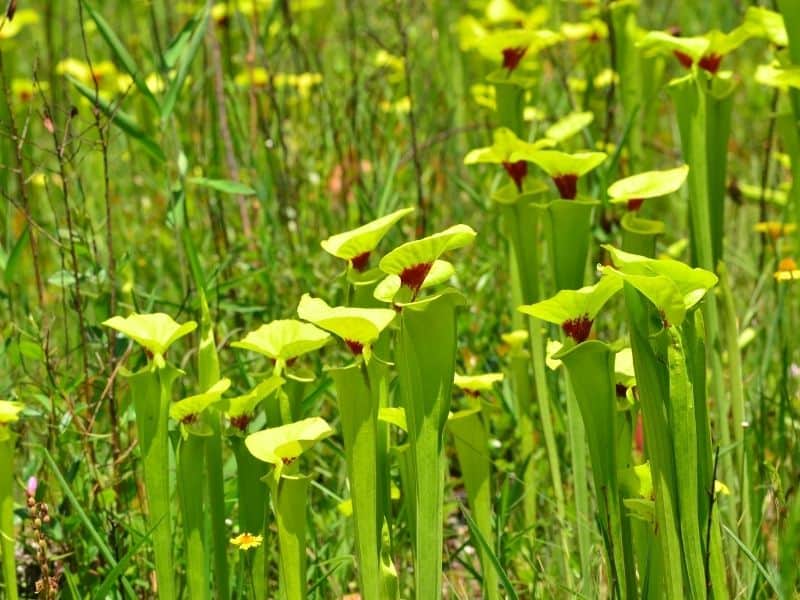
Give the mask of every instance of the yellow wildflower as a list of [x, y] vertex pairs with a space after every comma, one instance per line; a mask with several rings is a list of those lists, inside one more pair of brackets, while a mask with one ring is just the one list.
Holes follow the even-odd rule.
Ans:
[[759, 222], [754, 227], [755, 232], [767, 234], [771, 239], [776, 240], [786, 235], [793, 233], [797, 228], [796, 224], [792, 223], [784, 223], [773, 221], [769, 221], [765, 222]]
[[0, 40], [9, 39], [15, 37], [24, 26], [36, 24], [39, 22], [39, 15], [33, 10], [18, 10], [15, 15], [13, 20], [4, 19], [0, 31]]
[[785, 282], [795, 280], [800, 280], [800, 270], [793, 258], [784, 258], [779, 262], [777, 271], [774, 274], [775, 279], [779, 282]]
[[47, 82], [36, 82], [32, 80], [14, 78], [11, 83], [11, 91], [13, 96], [23, 103], [31, 102], [35, 97], [39, 90], [45, 91], [49, 88]]
[[237, 546], [241, 550], [247, 550], [259, 547], [262, 544], [263, 536], [250, 534], [251, 533], [244, 532], [230, 540], [233, 545]]

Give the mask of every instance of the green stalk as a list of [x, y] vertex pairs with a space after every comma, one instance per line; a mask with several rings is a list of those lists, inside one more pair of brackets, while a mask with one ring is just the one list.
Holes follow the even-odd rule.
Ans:
[[599, 203], [594, 200], [579, 197], [574, 200], [556, 199], [540, 206], [546, 216], [548, 238], [550, 249], [550, 258], [552, 262], [556, 292], [566, 289], [580, 289], [584, 284], [587, 259], [592, 238], [591, 231], [593, 210]]
[[[390, 369], [384, 361], [391, 357], [390, 336], [381, 336], [375, 343], [373, 347], [373, 354], [384, 360], [369, 361], [368, 372], [372, 402], [378, 406], [378, 410], [390, 406]], [[378, 419], [377, 424], [376, 453], [376, 472], [380, 474], [389, 473], [390, 467], [389, 449], [390, 445], [390, 431], [389, 424]], [[375, 298], [373, 294], [376, 285], [380, 278], [362, 285], [355, 285], [352, 297], [352, 306], [369, 308], [386, 306]], [[379, 514], [390, 524], [392, 520], [392, 515], [390, 497], [390, 477], [380, 476], [377, 481], [378, 486], [377, 493]]]
[[786, 522], [781, 533], [781, 541], [779, 545], [779, 558], [781, 586], [784, 598], [789, 599], [800, 587], [800, 571], [797, 567], [796, 549], [800, 546], [800, 494], [795, 493], [791, 505], [788, 509]]
[[[207, 474], [207, 484], [213, 548], [214, 586], [217, 598], [230, 598], [229, 571], [227, 553], [229, 543], [225, 523], [226, 515], [224, 497], [222, 413], [213, 405], [205, 411], [203, 417], [210, 427], [211, 433], [204, 442]], [[195, 245], [188, 224], [184, 222], [180, 231], [181, 237], [200, 302], [200, 342], [198, 350], [198, 383], [201, 391], [207, 390], [220, 379], [219, 359], [216, 347], [214, 328], [205, 292], [205, 277]]]
[[576, 515], [575, 516], [581, 572], [581, 578], [582, 594], [587, 595], [592, 595], [591, 552], [591, 526], [592, 520], [590, 516], [586, 452], [585, 429], [570, 378], [565, 379], [565, 395], [567, 427], [573, 477]]
[[523, 137], [524, 123], [525, 90], [519, 86], [513, 83], [500, 83], [494, 82], [497, 111], [499, 125], [509, 128], [519, 137]]
[[635, 118], [638, 122], [629, 127], [627, 141], [630, 157], [629, 161], [632, 172], [639, 170], [644, 156], [643, 147], [643, 133], [641, 124], [644, 120], [639, 116], [643, 113], [641, 109], [643, 102], [642, 61], [646, 60], [635, 46], [638, 35], [638, 24], [636, 18], [636, 7], [629, 4], [620, 3], [610, 9], [610, 18], [613, 25], [616, 62], [616, 69], [619, 74], [619, 84], [623, 116], [626, 121]]
[[[225, 521], [226, 517], [224, 491], [222, 427], [222, 413], [212, 405], [204, 413], [203, 418], [210, 426], [210, 435], [204, 439], [205, 458], [209, 507], [209, 515], [211, 522], [215, 594], [217, 598], [230, 598], [229, 571], [227, 554], [228, 542]], [[200, 327], [200, 343], [198, 351], [198, 373], [200, 390], [207, 390], [220, 379], [219, 360], [216, 345], [213, 325], [204, 292], [200, 291], [201, 312]]]
[[15, 553], [15, 536], [13, 520], [13, 476], [14, 454], [14, 434], [0, 431], [0, 465], [4, 465], [0, 470], [0, 551], [2, 555], [2, 564], [3, 580], [5, 588], [5, 594], [8, 600], [17, 600], [18, 596], [16, 576]]
[[709, 572], [707, 577], [710, 581], [713, 596], [718, 599], [728, 597], [727, 582], [727, 572], [722, 549], [721, 531], [719, 522], [718, 511], [710, 512], [710, 493], [714, 485], [714, 464], [706, 388], [706, 352], [704, 334], [705, 330], [702, 310], [694, 310], [692, 314], [687, 316], [682, 326], [682, 343], [694, 397], [695, 419], [695, 428], [697, 439], [697, 484], [698, 521], [704, 529], [711, 521], [711, 532], [710, 547], [706, 545], [705, 533], [702, 534], [703, 549], [708, 555]]
[[285, 600], [305, 600], [307, 586], [306, 575], [306, 533], [307, 525], [306, 512], [308, 497], [309, 478], [301, 475], [288, 475], [284, 474], [276, 481], [272, 480], [273, 507], [278, 531], [279, 555], [280, 599]]
[[443, 433], [448, 414], [455, 367], [456, 339], [456, 308], [464, 303], [464, 297], [456, 292], [446, 292], [440, 295], [403, 306], [399, 319], [400, 330], [396, 356], [402, 402], [408, 425], [410, 472], [413, 485], [405, 494], [413, 498], [414, 523], [415, 597], [421, 600], [440, 600], [442, 591], [443, 513], [444, 495], [444, 446]]
[[380, 559], [381, 565], [381, 598], [388, 600], [395, 600], [400, 597], [399, 590], [399, 580], [397, 570], [394, 564], [391, 551], [392, 547], [391, 540], [390, 531], [387, 520], [385, 520], [382, 527], [381, 544], [381, 555]]
[[617, 413], [614, 380], [614, 353], [608, 345], [598, 341], [588, 341], [579, 344], [557, 355], [563, 362], [569, 374], [569, 380], [585, 426], [600, 516], [600, 526], [605, 540], [611, 587], [614, 591], [612, 596], [624, 599], [637, 597], [636, 575], [631, 548], [630, 526], [623, 515], [618, 479], [618, 469], [622, 466], [618, 452], [618, 439], [623, 433], [618, 426], [619, 417]]
[[533, 393], [529, 371], [530, 358], [527, 352], [520, 350], [510, 356], [510, 363], [512, 388], [517, 399], [518, 417], [518, 425], [520, 449], [519, 456], [526, 464], [523, 476], [524, 490], [523, 501], [524, 525], [526, 530], [535, 526], [537, 511], [537, 488], [535, 464], [532, 456], [535, 451], [532, 406]]
[[665, 229], [664, 223], [656, 220], [642, 219], [632, 212], [628, 212], [621, 218], [622, 236], [622, 248], [624, 251], [652, 258], [654, 258], [655, 254], [657, 238], [664, 233]]
[[739, 330], [736, 309], [725, 263], [721, 261], [718, 265], [719, 287], [722, 303], [728, 362], [728, 369], [730, 384], [734, 442], [736, 443], [736, 463], [739, 487], [741, 522], [739, 536], [745, 545], [749, 547], [752, 541], [752, 519], [750, 505], [749, 469], [744, 438], [745, 404], [744, 381], [739, 343]]
[[[528, 204], [538, 193], [519, 194], [513, 203], [499, 203], [503, 216], [503, 228], [509, 243], [509, 265], [511, 276], [511, 290], [512, 308], [524, 304], [536, 302], [539, 297], [538, 280], [535, 275], [538, 270], [538, 213]], [[533, 436], [534, 427], [531, 383], [526, 364], [527, 359], [512, 359], [513, 387], [517, 400], [520, 437], [520, 455], [527, 465], [523, 474], [524, 494], [523, 506], [524, 528], [532, 533], [536, 526], [537, 488], [535, 478], [535, 466], [532, 457], [534, 451]], [[548, 419], [543, 421], [544, 436], [556, 498], [556, 512], [562, 524], [567, 516], [560, 477], [560, 464], [552, 424], [549, 418], [549, 402], [545, 371], [544, 350], [530, 354], [539, 406], [546, 405], [543, 415], [548, 415]], [[509, 127], [518, 137], [524, 138], [524, 102], [525, 90], [514, 84], [494, 83], [499, 126]], [[565, 572], [569, 574], [568, 541], [565, 528], [561, 528], [565, 563]], [[518, 311], [512, 309], [512, 324], [514, 329], [524, 328], [523, 317]], [[532, 348], [540, 345], [544, 348], [541, 332], [537, 330], [535, 337], [531, 330], [530, 341]]]
[[381, 599], [380, 536], [384, 507], [379, 505], [378, 490], [383, 487], [380, 482], [387, 472], [378, 470], [377, 458], [378, 406], [371, 393], [369, 374], [364, 363], [330, 370], [337, 390], [337, 401], [343, 438], [355, 528], [355, 538], [361, 596], [366, 600]]
[[[726, 161], [732, 90], [719, 83], [716, 78], [710, 80], [706, 90], [698, 77], [689, 77], [671, 86], [676, 105], [684, 159], [689, 164], [690, 218], [692, 250], [693, 259], [697, 266], [715, 273], [717, 261], [722, 253]], [[721, 326], [716, 299], [713, 294], [703, 305], [708, 355], [711, 368], [713, 398], [716, 404], [720, 443], [724, 446], [730, 445], [730, 431], [729, 422], [730, 400], [725, 391], [720, 338]], [[733, 480], [733, 470], [730, 455], [722, 456], [722, 479]], [[731, 513], [728, 517], [731, 522], [735, 521]]]
[[158, 584], [158, 597], [167, 600], [176, 598], [172, 549], [172, 526], [170, 496], [168, 419], [172, 385], [181, 371], [165, 362], [163, 368], [150, 364], [129, 377], [136, 416], [138, 434], [143, 463], [145, 487], [149, 510], [147, 522], [152, 532], [154, 560]]
[[203, 497], [203, 491], [205, 476], [204, 462], [205, 442], [203, 437], [187, 433], [187, 438], [181, 441], [178, 453], [177, 478], [185, 533], [188, 591], [191, 598], [200, 600], [210, 598], [209, 589], [209, 566], [204, 533], [204, 519], [205, 515]]
[[[526, 194], [519, 197], [515, 203], [503, 206], [505, 231], [511, 246], [511, 264], [516, 266], [522, 303], [534, 303], [540, 298], [538, 249], [539, 209], [528, 202], [539, 194], [534, 191], [530, 197]], [[555, 499], [557, 517], [560, 523], [566, 524], [566, 505], [558, 450], [551, 411], [545, 364], [545, 349], [541, 323], [534, 319], [528, 319], [532, 369], [539, 412], [539, 420], [543, 434]], [[534, 430], [532, 408], [526, 395], [518, 395], [521, 426], [521, 435], [526, 436], [526, 432]], [[572, 574], [569, 561], [570, 553], [569, 537], [566, 526], [561, 526], [560, 531], [562, 551], [563, 569], [568, 587], [572, 588]], [[535, 515], [536, 493], [533, 461], [529, 459], [525, 477], [526, 488], [525, 495], [532, 507], [528, 509]], [[522, 446], [523, 456], [532, 456], [533, 440], [531, 434]], [[532, 531], [536, 524], [534, 515], [525, 525]], [[531, 387], [527, 383], [517, 387], [521, 390]], [[516, 371], [515, 380], [522, 377], [521, 371]]]
[[[794, 0], [777, 0], [778, 7], [783, 16], [789, 43], [789, 55], [793, 64], [800, 67], [800, 5]], [[795, 117], [795, 127], [800, 129], [800, 91], [794, 89], [790, 91], [793, 110]], [[798, 182], [794, 181], [794, 189], [800, 189]]]
[[573, 586], [573, 577], [570, 561], [571, 555], [567, 522], [566, 503], [561, 475], [560, 463], [555, 435], [545, 368], [545, 347], [541, 321], [530, 317], [528, 326], [531, 341], [532, 359], [539, 412], [539, 418], [545, 440], [556, 506], [556, 514], [560, 527], [561, 555], [566, 585], [571, 590]]
[[237, 463], [237, 485], [240, 531], [265, 536], [264, 542], [252, 552], [251, 573], [254, 588], [253, 597], [257, 600], [266, 600], [267, 596], [266, 567], [265, 569], [267, 539], [266, 516], [268, 497], [268, 487], [264, 485], [262, 479], [267, 473], [268, 468], [266, 464], [255, 458], [246, 448], [243, 438], [236, 436], [231, 437], [231, 443]]
[[655, 495], [655, 529], [660, 551], [663, 580], [658, 584], [665, 589], [667, 598], [685, 598], [683, 563], [675, 489], [677, 484], [674, 472], [672, 442], [665, 409], [668, 405], [669, 383], [664, 367], [667, 362], [664, 331], [654, 334], [650, 329], [655, 318], [656, 324], [661, 322], [647, 301], [626, 281], [624, 291], [629, 320], [630, 337], [649, 458]]
[[[527, 204], [528, 194], [519, 196], [513, 205], [500, 205], [503, 217], [503, 230], [509, 243], [509, 266], [512, 284], [511, 291], [512, 307], [535, 302], [538, 298], [538, 281], [527, 274], [536, 272], [538, 261], [538, 213]], [[536, 525], [536, 475], [532, 457], [535, 450], [533, 439], [534, 426], [533, 421], [533, 392], [528, 366], [531, 361], [531, 356], [524, 352], [519, 352], [517, 356], [511, 356], [512, 388], [515, 394], [520, 443], [520, 457], [526, 464], [523, 476], [524, 493], [523, 500], [524, 528], [532, 532]], [[522, 329], [526, 327], [525, 318], [518, 310], [512, 310], [512, 325], [514, 329]], [[557, 465], [558, 457], [556, 452], [555, 459]]]
[[[572, 200], [557, 199], [541, 206], [545, 213], [548, 225], [547, 232], [556, 291], [567, 289], [578, 289], [583, 286], [588, 255], [592, 238], [591, 233], [592, 214], [598, 202], [590, 199], [579, 198]], [[578, 405], [568, 378], [566, 384], [567, 429], [573, 471], [579, 553], [584, 594], [592, 594], [590, 520], [585, 433]]]
[[403, 505], [406, 512], [406, 522], [411, 540], [416, 540], [416, 500], [410, 493], [406, 493], [407, 490], [413, 490], [415, 483], [410, 447], [408, 443], [393, 447], [393, 453], [397, 464], [400, 477], [400, 483], [403, 491], [402, 498]]
[[[448, 427], [453, 437], [464, 484], [467, 494], [468, 504], [481, 535], [489, 548], [494, 548], [495, 540], [492, 522], [490, 460], [488, 452], [490, 439], [478, 408], [455, 413], [448, 421]], [[489, 600], [499, 599], [499, 581], [497, 572], [482, 544], [475, 544], [479, 549], [483, 578], [483, 597]]]
[[680, 335], [671, 328], [667, 330], [669, 335], [668, 357], [669, 365], [669, 415], [672, 426], [676, 476], [680, 483], [677, 487], [680, 519], [680, 528], [689, 586], [693, 598], [706, 598], [706, 587], [703, 548], [701, 537], [701, 525], [698, 513], [698, 486], [697, 473], [698, 451], [695, 416], [694, 397], [689, 379]]
[[[789, 194], [790, 207], [789, 212], [791, 216], [787, 219], [796, 223], [800, 222], [800, 105], [795, 112], [779, 116], [776, 121], [777, 128], [781, 133], [784, 150], [789, 157], [792, 177], [792, 184]], [[800, 244], [800, 227], [794, 236], [796, 243]], [[798, 101], [800, 104], [800, 94], [798, 94]]]
[[[778, 121], [779, 131], [781, 131], [785, 147], [784, 150], [791, 158], [792, 184], [790, 195], [794, 222], [800, 222], [800, 90], [790, 88], [791, 114], [779, 117]], [[800, 66], [800, 4], [793, 0], [778, 0], [778, 5], [783, 16], [789, 43], [789, 55], [794, 66]], [[796, 243], [800, 244], [800, 229], [795, 235]]]

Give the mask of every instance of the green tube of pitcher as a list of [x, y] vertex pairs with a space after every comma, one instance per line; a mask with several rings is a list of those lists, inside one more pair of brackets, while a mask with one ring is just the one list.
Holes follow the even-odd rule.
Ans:
[[396, 360], [399, 377], [401, 401], [407, 417], [412, 487], [406, 493], [414, 498], [413, 512], [415, 525], [414, 552], [415, 567], [414, 574], [416, 599], [440, 600], [442, 592], [443, 514], [444, 496], [444, 445], [443, 434], [449, 410], [456, 355], [456, 309], [466, 301], [459, 292], [449, 291], [433, 297], [402, 306]]
[[10, 600], [17, 600], [18, 596], [15, 559], [15, 535], [13, 521], [13, 495], [14, 435], [8, 430], [6, 425], [0, 423], [0, 463], [3, 467], [0, 471], [0, 553], [2, 553], [2, 571], [6, 597]]

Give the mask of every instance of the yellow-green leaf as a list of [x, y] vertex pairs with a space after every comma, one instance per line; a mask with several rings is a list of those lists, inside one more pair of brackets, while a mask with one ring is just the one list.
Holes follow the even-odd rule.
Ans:
[[561, 143], [577, 134], [594, 121], [594, 113], [588, 112], [573, 112], [562, 118], [548, 128], [545, 132], [545, 137], [552, 140], [557, 143]]
[[322, 248], [331, 255], [346, 260], [350, 260], [366, 253], [372, 252], [389, 230], [402, 218], [414, 212], [414, 208], [404, 208], [379, 218], [371, 222], [352, 230], [332, 236], [321, 242]]
[[476, 236], [476, 232], [468, 225], [459, 224], [450, 227], [443, 231], [421, 239], [406, 243], [393, 250], [381, 259], [378, 267], [387, 274], [402, 275], [407, 268], [423, 264], [432, 265], [441, 255], [450, 250], [457, 249], [469, 245]]
[[284, 379], [277, 375], [273, 375], [261, 382], [248, 392], [242, 395], [231, 398], [227, 401], [228, 405], [227, 414], [231, 419], [252, 413], [260, 402], [285, 383]]
[[511, 155], [517, 152], [530, 152], [554, 145], [551, 140], [544, 139], [531, 143], [523, 141], [516, 136], [513, 131], [505, 127], [499, 127], [493, 133], [493, 141], [492, 145], [471, 150], [464, 159], [464, 164], [473, 164], [482, 163], [501, 164], [505, 162], [510, 162]]
[[233, 342], [230, 346], [249, 350], [262, 354], [277, 361], [285, 362], [302, 355], [316, 350], [324, 346], [330, 341], [331, 337], [328, 333], [311, 324], [292, 319], [272, 321], [247, 334], [241, 341]]
[[318, 442], [332, 435], [334, 431], [325, 420], [319, 417], [312, 417], [303, 420], [274, 428], [270, 428], [248, 435], [245, 439], [245, 444], [250, 453], [259, 460], [276, 465], [295, 459]]
[[504, 373], [495, 372], [475, 375], [465, 375], [455, 374], [453, 383], [462, 390], [469, 392], [491, 391], [495, 383], [502, 382], [504, 378]]
[[679, 189], [684, 182], [689, 172], [689, 165], [683, 165], [674, 169], [654, 171], [649, 171], [618, 180], [608, 188], [608, 195], [612, 203], [623, 203], [633, 199], [643, 199], [659, 197], [672, 193]]
[[395, 310], [379, 308], [330, 307], [324, 300], [312, 297], [308, 294], [303, 294], [297, 310], [299, 317], [342, 338], [358, 355], [352, 344], [361, 345], [366, 359], [370, 356], [369, 351], [372, 343], [376, 341], [381, 333], [392, 321], [396, 315]]
[[575, 290], [561, 290], [554, 297], [529, 305], [523, 305], [517, 308], [521, 312], [548, 322], [560, 325], [567, 321], [585, 316], [592, 321], [606, 302], [622, 288], [622, 283], [614, 278], [602, 277], [598, 283]]
[[169, 411], [170, 417], [177, 421], [183, 421], [188, 418], [195, 417], [201, 413], [210, 406], [220, 401], [222, 395], [231, 386], [231, 381], [227, 378], [221, 379], [204, 392], [196, 395], [190, 396], [172, 404]]
[[517, 151], [511, 155], [511, 162], [523, 160], [534, 163], [552, 177], [563, 175], [575, 175], [579, 177], [584, 175], [604, 162], [608, 155], [602, 152], [580, 152], [572, 154], [554, 150]]
[[196, 322], [189, 321], [181, 325], [164, 313], [139, 314], [133, 313], [126, 318], [115, 316], [103, 322], [103, 325], [116, 330], [135, 341], [152, 353], [157, 361], [175, 341], [193, 331], [197, 326]]

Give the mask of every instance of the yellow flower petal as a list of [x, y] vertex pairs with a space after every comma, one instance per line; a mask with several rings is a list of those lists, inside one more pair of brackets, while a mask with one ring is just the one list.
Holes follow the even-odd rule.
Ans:
[[231, 544], [235, 545], [241, 550], [247, 550], [259, 547], [263, 541], [263, 536], [250, 534], [251, 533], [244, 532], [230, 540]]
[[755, 232], [767, 234], [774, 240], [790, 234], [796, 231], [797, 227], [796, 223], [785, 223], [774, 221], [758, 222], [754, 227]]

